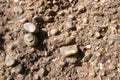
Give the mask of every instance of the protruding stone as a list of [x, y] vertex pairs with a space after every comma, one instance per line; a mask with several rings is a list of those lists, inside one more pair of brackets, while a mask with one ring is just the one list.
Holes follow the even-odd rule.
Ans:
[[77, 58], [66, 58], [66, 62], [73, 64], [77, 61]]
[[15, 61], [16, 60], [12, 57], [13, 56], [7, 55], [5, 59], [5, 63], [7, 66], [11, 66], [14, 65]]
[[110, 63], [112, 64], [109, 64], [108, 68], [109, 66], [109, 70], [114, 70], [116, 68], [114, 64]]
[[29, 22], [24, 24], [24, 28], [27, 32], [34, 33], [39, 31], [39, 29], [33, 24]]
[[25, 34], [24, 38], [24, 42], [29, 46], [35, 46], [37, 43], [38, 42], [37, 37], [30, 33], [26, 34]]
[[64, 46], [60, 48], [60, 53], [65, 56], [69, 56], [74, 55], [78, 53], [78, 50], [77, 45], [73, 45], [69, 46]]

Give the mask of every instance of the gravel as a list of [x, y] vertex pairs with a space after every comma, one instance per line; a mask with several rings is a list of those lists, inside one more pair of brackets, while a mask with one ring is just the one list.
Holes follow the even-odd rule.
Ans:
[[85, 57], [84, 55], [83, 61], [86, 62], [90, 60], [92, 56], [91, 52], [89, 50], [85, 52]]
[[73, 45], [69, 46], [64, 46], [60, 48], [60, 53], [65, 56], [69, 56], [74, 55], [78, 53], [78, 50], [77, 45]]
[[37, 37], [30, 33], [26, 34], [24, 36], [24, 42], [29, 46], [35, 46], [37, 43], [38, 42]]
[[7, 55], [5, 59], [5, 63], [7, 66], [11, 66], [14, 65], [15, 61], [16, 60], [12, 57], [13, 56]]
[[26, 23], [23, 25], [25, 30], [28, 32], [33, 33], [38, 31], [38, 29], [33, 23], [27, 22], [29, 23]]

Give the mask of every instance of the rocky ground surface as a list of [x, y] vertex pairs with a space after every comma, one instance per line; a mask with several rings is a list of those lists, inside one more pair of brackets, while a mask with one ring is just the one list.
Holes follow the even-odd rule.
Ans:
[[0, 0], [0, 80], [120, 80], [120, 0]]

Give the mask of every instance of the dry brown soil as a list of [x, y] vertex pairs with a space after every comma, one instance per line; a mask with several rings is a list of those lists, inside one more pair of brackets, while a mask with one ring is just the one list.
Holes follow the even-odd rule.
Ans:
[[[0, 80], [120, 80], [120, 0], [0, 0]], [[27, 22], [32, 23], [39, 27], [39, 33], [33, 33], [38, 37], [38, 42], [36, 46], [30, 47], [26, 45], [23, 39], [24, 35], [29, 32], [24, 30], [23, 25]], [[60, 54], [60, 48], [64, 46], [69, 46], [71, 45], [77, 45], [79, 52], [75, 55], [70, 56], [66, 57]], [[5, 59], [7, 55], [11, 56], [15, 59], [15, 63], [11, 66], [6, 66]], [[19, 65], [23, 67], [18, 71], [14, 68]], [[16, 7], [20, 7], [17, 10]]]

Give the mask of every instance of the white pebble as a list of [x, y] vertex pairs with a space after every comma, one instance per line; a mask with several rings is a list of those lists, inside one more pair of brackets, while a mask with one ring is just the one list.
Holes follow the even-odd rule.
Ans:
[[88, 49], [92, 48], [91, 47], [91, 45], [86, 45], [85, 47]]
[[78, 53], [78, 50], [77, 45], [72, 45], [70, 46], [64, 46], [60, 48], [60, 53], [64, 55], [65, 56], [69, 56], [74, 55]]
[[12, 56], [8, 55], [7, 55], [5, 59], [5, 64], [8, 66], [12, 66], [15, 62], [15, 60]]
[[24, 28], [27, 32], [34, 33], [36, 30], [37, 29], [35, 25], [29, 22], [24, 24]]

